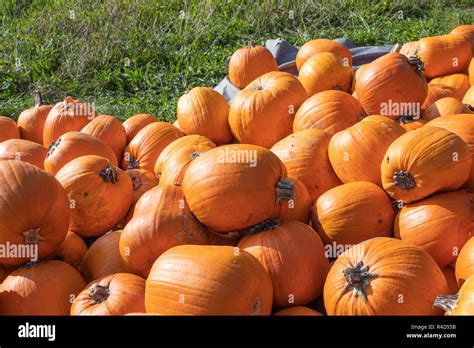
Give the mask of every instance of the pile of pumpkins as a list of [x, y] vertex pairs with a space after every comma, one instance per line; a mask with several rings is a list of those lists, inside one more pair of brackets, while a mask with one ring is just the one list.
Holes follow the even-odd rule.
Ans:
[[[299, 76], [279, 71], [275, 59], [266, 48], [252, 44], [233, 53], [228, 65], [229, 80], [241, 90], [229, 104], [224, 97], [209, 87], [195, 87], [178, 99], [176, 123], [161, 122], [149, 114], [136, 114], [122, 123], [111, 115], [97, 115], [91, 104], [68, 97], [54, 105], [43, 105], [40, 93], [35, 91], [36, 106], [22, 112], [17, 121], [0, 116], [0, 315], [443, 315], [474, 315], [474, 247], [473, 228], [474, 206], [474, 24], [455, 28], [450, 34], [410, 42], [353, 72], [351, 52], [338, 42], [319, 38], [300, 47], [296, 60]], [[37, 256], [7, 253], [6, 249], [27, 245], [36, 248]]]

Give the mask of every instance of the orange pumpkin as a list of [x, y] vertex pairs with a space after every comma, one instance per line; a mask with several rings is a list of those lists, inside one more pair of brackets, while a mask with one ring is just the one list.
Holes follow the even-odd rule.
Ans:
[[463, 284], [456, 295], [442, 295], [437, 297], [435, 301], [433, 306], [443, 309], [446, 312], [445, 315], [454, 316], [462, 315], [465, 316], [474, 316], [474, 275], [471, 275]]
[[[0, 242], [7, 250], [8, 244], [21, 246], [30, 245], [27, 251], [30, 255], [3, 255], [0, 259], [0, 264], [16, 266], [38, 258], [42, 259], [50, 257], [65, 238], [67, 232], [69, 220], [69, 203], [65, 191], [54, 177], [33, 165], [23, 161], [7, 160], [0, 162]], [[31, 250], [36, 244], [37, 250]]]
[[101, 315], [99, 316], [110, 315], [120, 316], [133, 312], [145, 312], [144, 300], [145, 290], [145, 279], [132, 274], [122, 273], [116, 273], [91, 282], [74, 300], [71, 307], [71, 315]]
[[55, 176], [67, 192], [70, 203], [70, 230], [84, 237], [89, 237], [102, 235], [113, 227], [124, 218], [132, 202], [132, 183], [130, 177], [122, 170], [112, 165], [107, 158], [91, 155], [77, 158], [66, 164]]
[[150, 124], [158, 121], [156, 118], [149, 114], [137, 114], [130, 117], [124, 121], [122, 125], [125, 129], [127, 138], [126, 143], [128, 145], [138, 132], [145, 127]]
[[195, 134], [205, 136], [218, 145], [231, 143], [233, 137], [228, 123], [229, 105], [223, 96], [209, 87], [196, 87], [191, 90], [179, 98], [177, 106], [177, 118], [179, 122], [180, 128], [184, 133], [190, 135]]
[[461, 101], [462, 97], [456, 89], [450, 86], [442, 84], [438, 84], [430, 83], [428, 86], [428, 93], [426, 98], [423, 104], [421, 109], [422, 113], [430, 106], [435, 102], [440, 99], [448, 97], [453, 97]]
[[327, 90], [339, 90], [345, 92], [350, 92], [353, 73], [351, 65], [347, 61], [342, 59], [336, 54], [329, 52], [323, 52], [312, 55], [301, 67], [298, 78], [309, 96]]
[[440, 314], [440, 310], [431, 307], [437, 295], [446, 293], [447, 285], [444, 276], [436, 262], [424, 250], [400, 240], [391, 238], [374, 238], [361, 243], [346, 251], [338, 257], [328, 274], [324, 288], [324, 302], [328, 315], [433, 315]]
[[275, 220], [269, 220], [253, 228], [240, 240], [238, 247], [250, 253], [258, 259], [270, 276], [273, 287], [273, 307], [278, 308], [283, 308], [295, 305], [305, 305], [322, 295], [325, 279], [330, 266], [325, 254], [324, 245], [319, 237], [309, 225], [296, 221], [291, 221], [280, 223]]
[[133, 192], [132, 193], [132, 204], [135, 204], [143, 194], [159, 184], [159, 180], [151, 172], [141, 169], [129, 169], [124, 172], [131, 178]]
[[[244, 89], [246, 86], [259, 77], [269, 72], [278, 71], [278, 66], [276, 61], [271, 52], [266, 48], [260, 45], [256, 45], [252, 42], [250, 42], [247, 47], [238, 49], [230, 58], [228, 66], [228, 74], [230, 82], [239, 89]], [[210, 138], [217, 143], [219, 143], [216, 139]]]
[[446, 267], [442, 269], [442, 272], [445, 277], [448, 287], [448, 294], [454, 294], [458, 292], [459, 291], [459, 287], [455, 276], [455, 272], [454, 268], [450, 266], [446, 266]]
[[278, 141], [291, 133], [291, 126], [295, 113], [307, 97], [306, 93], [303, 87], [296, 77], [286, 72], [270, 72], [258, 78], [248, 85], [246, 88], [236, 95], [232, 102], [229, 113], [229, 123], [233, 134], [239, 143], [247, 143], [261, 146], [269, 148]]
[[453, 115], [457, 114], [461, 114], [466, 113], [464, 114], [472, 113], [468, 106], [467, 106], [462, 103], [457, 98], [451, 97], [446, 97], [436, 101], [432, 104], [423, 112], [421, 116], [423, 120], [429, 121], [441, 116]]
[[[470, 84], [471, 86], [474, 85], [474, 58], [472, 58], [470, 63], [469, 65], [468, 72]], [[473, 51], [474, 53], [474, 48]]]
[[463, 104], [467, 105], [468, 108], [472, 111], [474, 111], [474, 86], [471, 86], [466, 93], [463, 98], [462, 101]]
[[36, 166], [41, 169], [44, 169], [44, 162], [47, 153], [47, 149], [41, 145], [37, 143], [31, 141], [20, 139], [10, 139], [0, 143], [0, 160], [18, 160], [27, 162], [32, 164]]
[[321, 130], [312, 128], [294, 133], [283, 139], [274, 145], [271, 149], [283, 163], [287, 170], [288, 176], [301, 180], [306, 187], [310, 196], [312, 203], [323, 193], [332, 188], [341, 184], [333, 170], [329, 161], [328, 154], [328, 147], [331, 136]]
[[273, 316], [322, 316], [322, 314], [308, 307], [302, 306], [293, 306], [281, 310], [274, 313]]
[[246, 251], [228, 246], [211, 246], [183, 245], [168, 250], [155, 261], [146, 282], [145, 297], [145, 306], [148, 313], [159, 313], [165, 315], [267, 315], [271, 314], [273, 291], [270, 277], [258, 260]]
[[384, 116], [375, 115], [366, 117], [361, 121], [350, 127], [337, 133], [331, 138], [328, 149], [329, 153], [329, 159], [336, 174], [343, 183], [347, 183], [355, 181], [369, 181], [381, 186], [380, 165], [387, 149], [393, 141], [405, 133], [404, 129], [396, 122]]
[[460, 287], [471, 275], [474, 275], [474, 238], [472, 235], [471, 238], [466, 242], [461, 250], [457, 258], [455, 266], [455, 272], [457, 283]]
[[[354, 73], [351, 85], [351, 89], [352, 95], [354, 98], [357, 98], [355, 90], [355, 87], [356, 81], [361, 73], [368, 64], [364, 64], [360, 66], [359, 67]], [[365, 111], [364, 112], [365, 114]]]
[[301, 180], [295, 178], [289, 177], [294, 183], [294, 198], [290, 200], [285, 204], [282, 205], [281, 213], [279, 217], [279, 221], [289, 221], [294, 220], [306, 223], [310, 222], [311, 210], [312, 204], [313, 202], [306, 187]]
[[79, 270], [82, 263], [84, 257], [88, 249], [86, 244], [82, 238], [78, 235], [72, 231], [68, 231], [66, 236], [62, 243], [57, 249], [55, 253], [55, 259], [66, 262], [67, 263]]
[[18, 120], [18, 127], [21, 134], [21, 138], [27, 140], [43, 145], [43, 135], [44, 125], [47, 117], [53, 106], [51, 105], [45, 105], [44, 106], [40, 91], [35, 90], [34, 92], [35, 104], [32, 108], [25, 110], [19, 115]]
[[457, 92], [460, 96], [464, 96], [470, 87], [470, 82], [468, 74], [459, 73], [455, 73], [457, 74], [448, 75], [440, 77], [435, 78], [430, 81], [430, 84], [444, 84], [453, 87]]
[[352, 55], [350, 51], [347, 47], [340, 43], [332, 40], [324, 39], [316, 39], [307, 42], [299, 48], [296, 58], [296, 66], [299, 71], [303, 65], [309, 58], [318, 53], [326, 52], [330, 52], [336, 54], [342, 59], [350, 66], [352, 66]]
[[472, 52], [474, 52], [474, 25], [460, 25], [452, 30], [451, 33], [456, 34], [463, 34], [468, 41], [470, 42], [471, 46]]
[[20, 139], [20, 132], [14, 120], [4, 116], [0, 116], [0, 142], [11, 139]]
[[352, 96], [350, 94], [335, 90], [329, 90], [316, 94], [305, 101], [297, 111], [293, 124], [293, 131], [295, 132], [310, 128], [318, 128], [332, 135], [355, 124], [367, 115], [366, 114], [360, 102]]
[[426, 79], [422, 73], [423, 65], [417, 58], [408, 58], [399, 53], [389, 53], [375, 60], [366, 66], [357, 79], [355, 89], [359, 100], [366, 111], [370, 115], [378, 115], [398, 117], [399, 116], [410, 116], [419, 115], [421, 106], [427, 95], [428, 89]]
[[391, 197], [404, 203], [411, 203], [424, 198], [435, 192], [455, 190], [463, 185], [469, 177], [472, 159], [469, 148], [459, 136], [442, 128], [424, 126], [406, 133], [393, 142], [388, 149], [382, 162], [381, 169], [383, 187]]
[[407, 132], [413, 130], [418, 129], [424, 126], [427, 122], [426, 120], [419, 118], [412, 117], [408, 116], [404, 116], [397, 119], [397, 123]]

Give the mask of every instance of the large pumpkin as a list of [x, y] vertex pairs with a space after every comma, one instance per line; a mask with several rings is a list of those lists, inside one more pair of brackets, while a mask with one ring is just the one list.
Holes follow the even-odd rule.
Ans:
[[18, 120], [18, 127], [21, 134], [21, 138], [27, 140], [43, 145], [43, 135], [44, 125], [47, 117], [53, 106], [51, 105], [45, 105], [44, 106], [40, 91], [34, 91], [35, 104], [34, 107], [25, 110], [19, 115]]
[[438, 77], [431, 80], [429, 84], [444, 84], [453, 87], [457, 92], [460, 96], [464, 96], [470, 87], [470, 83], [469, 76], [463, 73], [454, 74]]
[[63, 261], [71, 265], [77, 269], [80, 270], [81, 265], [85, 255], [88, 250], [87, 246], [83, 239], [78, 235], [72, 231], [68, 231], [66, 236], [62, 243], [57, 249], [55, 253], [55, 259], [58, 260]]
[[273, 287], [273, 306], [278, 309], [296, 305], [305, 305], [322, 295], [324, 283], [329, 268], [329, 264], [322, 241], [314, 230], [306, 224], [296, 221], [291, 221], [280, 223], [275, 220], [270, 220], [254, 227], [248, 235], [243, 237], [237, 246], [250, 253], [258, 259], [270, 276]]
[[124, 218], [132, 203], [132, 183], [130, 178], [125, 172], [111, 164], [110, 160], [97, 156], [91, 155], [77, 158], [66, 164], [55, 176], [67, 192], [70, 203], [70, 222], [69, 229], [83, 237], [89, 237], [102, 235], [113, 227]]
[[284, 165], [278, 157], [270, 151], [259, 146], [244, 144], [222, 146], [208, 151], [192, 162], [186, 171], [183, 182], [183, 191], [192, 213], [196, 216], [201, 223], [216, 231], [223, 232], [238, 230], [250, 227], [267, 219], [279, 217], [281, 205], [294, 198], [293, 191], [294, 183], [286, 178], [286, 170]]
[[437, 297], [434, 303], [434, 306], [443, 309], [446, 313], [444, 314], [451, 316], [463, 315], [464, 316], [474, 316], [474, 275], [471, 275], [463, 284], [456, 295], [441, 295]]
[[158, 185], [159, 181], [154, 174], [148, 171], [141, 169], [129, 169], [124, 172], [130, 177], [132, 184], [133, 191], [132, 196], [132, 204], [135, 204], [143, 194], [154, 187]]
[[229, 104], [221, 94], [208, 87], [196, 87], [191, 90], [179, 98], [177, 106], [177, 118], [179, 122], [180, 129], [186, 134], [190, 135], [195, 134], [205, 136], [218, 145], [231, 143], [233, 137], [228, 122]]
[[71, 131], [79, 131], [88, 123], [96, 117], [96, 113], [92, 105], [69, 97], [67, 97], [63, 101], [56, 103], [49, 113], [44, 124], [43, 139], [43, 144], [46, 148], [54, 141], [59, 138], [64, 134]]
[[428, 252], [442, 269], [455, 260], [461, 249], [474, 231], [474, 224], [472, 219], [474, 216], [474, 195], [462, 190], [435, 195], [411, 204], [404, 205], [397, 215], [394, 224], [394, 231], [395, 237], [417, 246]]
[[392, 235], [392, 227], [395, 215], [390, 199], [382, 189], [374, 183], [362, 181], [358, 181], [342, 185], [334, 188], [322, 194], [314, 205], [312, 213], [312, 225], [321, 237], [325, 244], [353, 245], [374, 237], [388, 237]]
[[442, 84], [438, 84], [430, 83], [428, 86], [428, 93], [422, 105], [421, 110], [423, 112], [431, 105], [438, 100], [443, 98], [450, 97], [456, 98], [461, 101], [462, 97], [456, 89], [450, 86]]
[[347, 47], [340, 43], [332, 40], [324, 39], [315, 39], [307, 42], [299, 48], [296, 58], [296, 66], [299, 71], [303, 65], [309, 58], [318, 53], [326, 52], [330, 52], [336, 54], [342, 59], [350, 66], [352, 66], [352, 55], [350, 51]]
[[64, 262], [53, 260], [51, 261], [41, 261], [33, 263], [28, 263], [9, 274], [2, 284], [0, 291], [0, 315], [44, 316], [49, 315], [61, 316], [69, 315], [71, 304], [71, 300], [87, 285], [77, 270], [70, 265]]
[[72, 131], [63, 135], [50, 144], [44, 163], [44, 167], [46, 171], [54, 175], [69, 162], [81, 156], [94, 155], [106, 158], [115, 166], [117, 165], [117, 159], [112, 149], [101, 140], [93, 136], [80, 132]]
[[468, 278], [472, 275], [474, 275], [474, 236], [471, 237], [465, 244], [461, 250], [457, 258], [455, 266], [455, 272], [458, 285], [461, 286], [466, 280]]
[[328, 147], [331, 136], [322, 130], [311, 128], [294, 133], [283, 139], [274, 145], [271, 149], [283, 163], [287, 170], [288, 176], [301, 180], [309, 192], [312, 203], [323, 193], [332, 188], [341, 184], [333, 170], [329, 161], [328, 154]]
[[433, 315], [440, 314], [440, 310], [433, 308], [432, 305], [437, 295], [446, 293], [447, 285], [443, 274], [438, 266], [428, 253], [417, 247], [400, 240], [389, 238], [374, 238], [361, 243], [346, 251], [338, 257], [328, 274], [324, 288], [324, 302], [328, 315]]
[[310, 128], [318, 128], [332, 135], [355, 124], [366, 116], [364, 109], [358, 100], [349, 94], [341, 91], [333, 90], [328, 90], [316, 94], [305, 101], [297, 111], [293, 124], [293, 132]]
[[130, 117], [124, 121], [122, 125], [125, 129], [127, 138], [126, 143], [128, 145], [138, 132], [145, 127], [150, 124], [158, 121], [156, 118], [149, 114], [137, 114]]
[[[67, 232], [69, 220], [69, 204], [66, 193], [57, 180], [51, 175], [29, 163], [13, 160], [0, 161], [0, 245], [7, 246], [7, 244], [21, 246], [30, 245], [30, 254], [23, 257], [19, 255], [0, 257], [0, 265], [20, 265], [32, 259], [38, 258], [42, 259], [50, 257], [65, 238]], [[37, 244], [37, 254], [32, 250]]]
[[427, 95], [428, 88], [426, 80], [422, 72], [423, 66], [421, 62], [415, 58], [408, 58], [398, 53], [389, 53], [379, 58], [367, 65], [358, 77], [355, 88], [357, 97], [366, 111], [369, 115], [400, 116], [413, 116], [420, 113], [421, 106]]
[[10, 139], [0, 143], [0, 160], [18, 160], [27, 162], [32, 164], [36, 166], [41, 169], [44, 169], [44, 162], [47, 153], [47, 149], [41, 145], [37, 143], [28, 140], [18, 139]]
[[323, 52], [312, 55], [301, 67], [298, 78], [309, 96], [327, 90], [339, 90], [345, 92], [349, 92], [351, 87], [353, 73], [352, 68], [348, 61], [341, 59], [339, 55], [329, 52]]
[[423, 120], [430, 121], [441, 116], [445, 116], [459, 114], [467, 114], [472, 113], [469, 107], [465, 105], [458, 99], [454, 97], [446, 97], [440, 99], [436, 101], [427, 108], [421, 115]]
[[273, 291], [270, 277], [258, 260], [247, 252], [238, 248], [227, 246], [207, 246], [183, 245], [171, 249], [163, 254], [156, 260], [146, 281], [145, 300], [145, 306], [148, 313], [160, 313], [164, 315], [267, 315], [271, 314]]
[[134, 210], [132, 219], [126, 225], [120, 239], [120, 252], [126, 267], [130, 272], [146, 277], [156, 259], [165, 251], [175, 246], [185, 244], [208, 244], [209, 240], [204, 228], [192, 214], [187, 205], [181, 187], [173, 185], [157, 186], [144, 194], [137, 203]]
[[404, 203], [411, 203], [424, 198], [438, 191], [449, 191], [457, 189], [465, 183], [469, 176], [471, 168], [471, 156], [468, 145], [457, 135], [442, 128], [426, 126], [406, 133], [393, 142], [387, 150], [381, 166], [382, 185], [391, 197]]
[[465, 94], [462, 100], [462, 103], [466, 105], [471, 109], [469, 110], [474, 110], [474, 86], [471, 86]]
[[396, 122], [385, 116], [373, 115], [375, 116], [369, 116], [352, 126], [335, 134], [331, 139], [329, 145], [329, 159], [335, 172], [341, 181], [345, 183], [356, 181], [369, 181], [381, 186], [380, 165], [387, 149], [393, 141], [405, 133], [404, 129]]
[[269, 148], [278, 141], [291, 133], [293, 119], [296, 112], [302, 103], [306, 100], [307, 96], [303, 87], [296, 77], [286, 72], [270, 72], [258, 78], [252, 82], [243, 90], [236, 95], [232, 102], [229, 113], [229, 122], [231, 130], [235, 138], [241, 143], [246, 143], [253, 144]]
[[311, 210], [313, 202], [308, 191], [306, 187], [301, 180], [295, 178], [289, 177], [294, 183], [294, 197], [290, 200], [283, 204], [281, 209], [281, 213], [279, 217], [279, 221], [289, 221], [294, 220], [306, 223], [310, 222]]
[[452, 33], [459, 34], [463, 34], [468, 41], [470, 42], [472, 51], [474, 54], [474, 25], [460, 25], [455, 28], [450, 32]]
[[4, 116], [0, 116], [0, 142], [11, 139], [20, 139], [21, 137], [20, 132], [14, 120]]
[[165, 147], [178, 138], [184, 136], [184, 133], [169, 123], [163, 122], [153, 122], [139, 131], [126, 148], [123, 156], [121, 165], [122, 169], [144, 169], [152, 172], [155, 164], [158, 157]]
[[[246, 86], [257, 78], [269, 72], [278, 71], [278, 66], [276, 61], [271, 52], [266, 48], [260, 45], [256, 45], [252, 42], [250, 42], [247, 47], [238, 49], [231, 57], [228, 64], [228, 74], [230, 82], [239, 89], [244, 89]], [[212, 141], [218, 142], [210, 137]]]
[[134, 312], [145, 312], [144, 300], [145, 292], [145, 279], [133, 274], [121, 273], [117, 273], [96, 280], [90, 283], [74, 300], [71, 307], [71, 315], [101, 315], [99, 316], [110, 315], [119, 316]]

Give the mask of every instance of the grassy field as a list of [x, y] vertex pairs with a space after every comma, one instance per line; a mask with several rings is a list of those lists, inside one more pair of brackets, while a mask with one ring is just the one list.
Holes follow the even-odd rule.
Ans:
[[15, 118], [24, 109], [32, 105], [31, 91], [38, 86], [48, 102], [53, 103], [68, 95], [95, 103], [99, 112], [114, 115], [123, 119], [140, 112], [146, 112], [167, 120], [174, 119], [177, 99], [188, 89], [198, 85], [215, 86], [225, 75], [225, 60], [234, 51], [251, 40], [262, 43], [268, 38], [282, 38], [299, 45], [312, 38], [348, 37], [360, 45], [401, 43], [421, 37], [446, 33], [457, 25], [474, 23], [474, 6], [467, 1], [374, 1], [369, 3], [356, 1], [242, 1], [194, 0], [190, 1], [106, 0], [0, 0], [0, 114]]

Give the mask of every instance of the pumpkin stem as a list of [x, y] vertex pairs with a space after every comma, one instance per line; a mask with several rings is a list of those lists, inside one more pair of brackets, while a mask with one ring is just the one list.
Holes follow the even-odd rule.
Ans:
[[408, 58], [408, 61], [419, 75], [421, 75], [424, 70], [424, 64], [422, 60], [417, 56], [412, 56]]
[[133, 191], [137, 191], [142, 185], [142, 184], [141, 180], [137, 177], [133, 177], [131, 178], [132, 182]]
[[94, 304], [99, 304], [105, 301], [109, 296], [110, 295], [109, 286], [105, 286], [97, 284], [96, 284], [90, 289], [90, 293], [89, 296], [94, 302]]
[[441, 295], [437, 296], [434, 302], [433, 307], [437, 307], [442, 309], [450, 315], [456, 306], [459, 298], [459, 294], [455, 295]]
[[27, 244], [38, 244], [40, 240], [41, 241], [46, 239], [40, 235], [39, 232], [41, 228], [42, 227], [36, 227], [38, 228], [33, 228], [25, 231], [21, 234], [24, 236], [24, 243]]
[[279, 181], [277, 182], [276, 191], [276, 197], [277, 195], [276, 202], [277, 204], [284, 200], [290, 200], [294, 199], [294, 182], [291, 180], [280, 177]]
[[248, 48], [254, 48], [255, 46], [255, 42], [253, 41], [249, 41], [248, 44]]
[[43, 105], [44, 104], [42, 98], [41, 92], [37, 89], [36, 88], [33, 92], [33, 94], [35, 101], [35, 106], [33, 107], [37, 108]]
[[356, 267], [349, 267], [342, 271], [347, 283], [344, 289], [344, 292], [352, 290], [355, 296], [361, 296], [364, 303], [368, 302], [367, 301], [367, 295], [365, 291], [365, 287], [369, 285], [372, 278], [377, 277], [376, 273], [368, 271], [368, 267], [364, 265], [361, 260]]
[[194, 160], [198, 158], [202, 153], [198, 151], [195, 151], [191, 153], [190, 156], [191, 160]]
[[109, 164], [109, 165], [102, 169], [101, 168], [100, 175], [104, 181], [104, 182], [109, 183], [113, 183], [113, 184], [117, 183], [117, 180], [118, 172], [116, 168], [114, 168], [112, 164]]
[[393, 176], [394, 184], [404, 190], [409, 190], [415, 187], [416, 185], [415, 181], [411, 174], [409, 172], [405, 171], [397, 171], [399, 172], [395, 172]]
[[416, 116], [410, 115], [402, 115], [395, 121], [400, 124], [406, 124], [415, 121], [415, 120], [419, 120], [420, 118], [417, 114]]
[[276, 219], [269, 219], [255, 225], [243, 232], [246, 234], [256, 234], [265, 231], [272, 230], [279, 226], [280, 222]]
[[127, 165], [127, 169], [138, 169], [140, 164], [138, 158], [131, 156], [129, 160]]
[[474, 112], [474, 106], [469, 104], [464, 104], [469, 110]]
[[263, 85], [260, 85], [256, 86], [252, 88], [252, 92], [256, 92], [264, 90], [265, 86]]
[[61, 138], [59, 138], [51, 142], [51, 143], [48, 148], [47, 156], [45, 157], [50, 157], [48, 156], [52, 155], [56, 148], [61, 142]]

